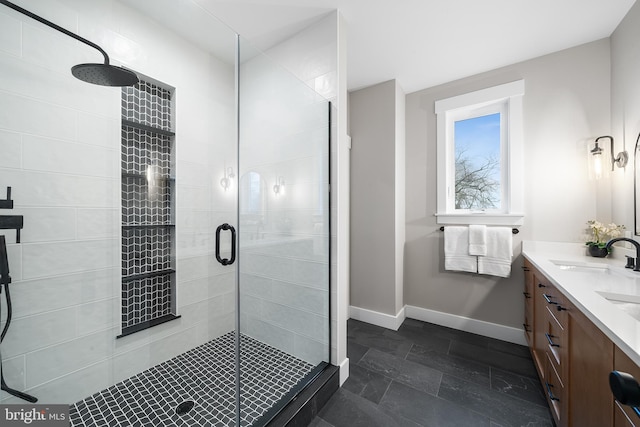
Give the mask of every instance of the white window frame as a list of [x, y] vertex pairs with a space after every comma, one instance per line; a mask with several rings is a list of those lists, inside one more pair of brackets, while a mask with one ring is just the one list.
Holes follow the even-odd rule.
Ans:
[[[435, 101], [435, 112], [437, 116], [437, 210], [436, 214], [438, 224], [479, 224], [513, 226], [522, 225], [524, 217], [523, 195], [524, 187], [523, 161], [522, 98], [525, 92], [524, 79], [513, 82], [441, 100]], [[501, 112], [501, 208], [494, 210], [471, 210], [455, 209], [455, 167], [454, 122], [491, 113]]]

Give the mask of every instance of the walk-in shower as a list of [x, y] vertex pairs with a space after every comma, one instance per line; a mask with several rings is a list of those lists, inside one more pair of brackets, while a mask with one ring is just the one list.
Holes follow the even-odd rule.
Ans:
[[[11, 275], [12, 319], [0, 347], [3, 378], [15, 393], [0, 392], [0, 405], [25, 404], [19, 393], [37, 398], [40, 405], [69, 404], [71, 426], [263, 426], [328, 366], [330, 359], [330, 303], [331, 251], [330, 162], [331, 104], [271, 58], [293, 61], [297, 41], [282, 40], [265, 56], [211, 15], [198, 1], [155, 1], [151, 12], [140, 2], [124, 0], [28, 2], [12, 1], [43, 18], [39, 21], [15, 8], [0, 7], [0, 188], [10, 187], [11, 215], [22, 219], [19, 242], [13, 230], [0, 230], [4, 240], [0, 277]], [[92, 62], [96, 52], [76, 42], [90, 39], [110, 63], [106, 53], [137, 81], [120, 88], [89, 85], [68, 74], [73, 64]], [[7, 324], [0, 315], [0, 331]], [[8, 312], [3, 300], [0, 313]]]

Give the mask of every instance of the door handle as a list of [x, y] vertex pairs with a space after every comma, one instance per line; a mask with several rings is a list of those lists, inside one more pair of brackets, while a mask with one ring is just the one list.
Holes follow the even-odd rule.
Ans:
[[[223, 265], [230, 265], [235, 262], [236, 252], [236, 233], [235, 228], [227, 223], [225, 223], [217, 227], [216, 231], [215, 250], [215, 255], [218, 262]], [[220, 253], [220, 235], [221, 231], [231, 230], [231, 259], [221, 258]]]

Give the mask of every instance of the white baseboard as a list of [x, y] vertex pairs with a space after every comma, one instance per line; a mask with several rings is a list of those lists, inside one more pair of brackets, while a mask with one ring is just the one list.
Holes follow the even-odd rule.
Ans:
[[522, 345], [527, 345], [523, 330], [521, 329], [502, 325], [452, 314], [432, 310], [414, 306], [406, 305], [395, 316], [353, 306], [349, 307], [350, 318], [389, 329], [397, 330], [406, 318], [414, 319], [456, 329]]
[[340, 386], [342, 386], [344, 382], [348, 379], [350, 372], [349, 358], [345, 358], [341, 364], [339, 366], [339, 376]]
[[353, 306], [349, 306], [349, 310], [350, 318], [375, 325], [389, 329], [397, 330], [405, 319], [405, 307], [402, 308], [395, 316]]
[[527, 345], [523, 330], [521, 329], [470, 318], [413, 306], [405, 305], [405, 311], [406, 317], [447, 327], [477, 334], [521, 345]]

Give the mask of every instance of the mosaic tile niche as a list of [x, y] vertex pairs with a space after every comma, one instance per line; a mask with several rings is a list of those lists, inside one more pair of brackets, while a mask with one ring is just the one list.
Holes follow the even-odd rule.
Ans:
[[175, 182], [172, 173], [175, 134], [172, 129], [172, 100], [173, 88], [162, 87], [158, 84], [142, 80], [136, 86], [122, 88], [122, 114], [121, 146], [122, 196], [122, 308], [121, 313], [122, 337], [176, 318], [175, 307], [175, 234], [173, 200]]

